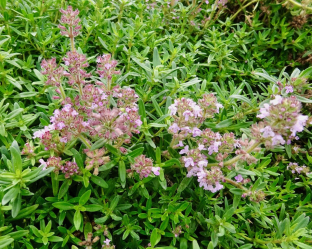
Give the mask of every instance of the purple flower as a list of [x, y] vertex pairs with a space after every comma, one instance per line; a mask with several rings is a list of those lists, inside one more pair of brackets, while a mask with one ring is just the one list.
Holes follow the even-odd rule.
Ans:
[[139, 119], [138, 118], [135, 122], [135, 123], [137, 126], [141, 126], [142, 125], [142, 121]]
[[70, 104], [66, 104], [63, 108], [64, 111], [69, 112], [71, 107], [71, 105]]
[[41, 163], [39, 167], [43, 165], [43, 169], [41, 170], [45, 170], [47, 167], [47, 163], [42, 159], [40, 159], [39, 162]]
[[269, 116], [270, 112], [269, 114], [269, 108], [270, 108], [269, 104], [264, 104], [262, 109], [261, 107], [260, 110], [260, 114], [257, 115], [258, 118], [262, 118], [262, 119], [268, 116]]
[[67, 137], [62, 137], [61, 139], [60, 137], [60, 142], [67, 143]]
[[285, 144], [285, 141], [281, 135], [275, 135], [272, 139], [272, 143], [273, 147], [275, 145], [281, 144]]
[[198, 149], [201, 150], [205, 150], [205, 149], [204, 145], [200, 144], [198, 144]]
[[185, 167], [189, 167], [190, 165], [193, 166], [195, 165], [193, 159], [194, 158], [192, 158], [188, 157], [190, 158], [185, 158], [183, 159], [185, 163]]
[[215, 152], [218, 152], [218, 148], [221, 144], [220, 140], [219, 142], [215, 141], [212, 145], [210, 145], [208, 149], [209, 153], [208, 154], [210, 155]]
[[178, 144], [180, 147], [184, 147], [182, 140], [181, 142], [180, 140]]
[[198, 166], [201, 167], [206, 167], [208, 163], [208, 161], [206, 160], [202, 160], [198, 162]]
[[284, 88], [286, 91], [286, 93], [292, 93], [294, 91], [292, 86], [288, 85], [290, 86], [285, 86], [285, 88]]
[[176, 114], [177, 110], [177, 108], [175, 104], [171, 104], [173, 105], [170, 105], [168, 109], [170, 110], [170, 115], [172, 116]]
[[187, 110], [183, 113], [184, 118], [185, 116], [185, 121], [188, 121], [190, 116], [194, 116], [194, 115], [191, 111]]
[[270, 101], [271, 104], [276, 105], [281, 104], [283, 99], [280, 95], [275, 95], [275, 99]]
[[243, 181], [245, 179], [241, 176], [243, 175], [240, 175], [240, 174], [236, 176], [235, 179], [238, 183]]
[[103, 242], [104, 244], [109, 245], [110, 245], [111, 240], [108, 239], [108, 238], [104, 241]]
[[272, 137], [276, 134], [271, 130], [273, 129], [269, 126], [265, 126], [267, 127], [260, 129], [260, 132], [263, 132], [262, 136], [265, 138], [270, 137]]
[[180, 151], [179, 154], [185, 154], [189, 152], [189, 146], [187, 145], [186, 144], [185, 148]]
[[308, 120], [308, 116], [303, 115], [299, 115], [298, 117], [297, 115], [297, 119], [296, 122], [292, 128], [289, 130], [293, 133], [290, 135], [295, 136], [296, 136], [296, 132], [300, 132], [303, 131], [305, 125], [307, 120]]
[[175, 123], [173, 124], [169, 127], [169, 130], [174, 133], [178, 133], [180, 129], [178, 125]]
[[224, 107], [223, 106], [223, 105], [219, 103], [216, 103], [217, 113], [219, 113], [219, 109]]
[[160, 172], [160, 167], [152, 167], [152, 170], [154, 174], [158, 176], [160, 174], [159, 170]]
[[193, 130], [193, 137], [196, 137], [201, 135], [202, 133], [202, 132], [199, 128], [195, 127]]

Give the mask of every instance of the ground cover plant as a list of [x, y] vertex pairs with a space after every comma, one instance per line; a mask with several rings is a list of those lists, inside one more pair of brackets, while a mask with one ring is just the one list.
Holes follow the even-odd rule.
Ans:
[[311, 21], [312, 7], [311, 1], [287, 0], [280, 1], [240, 0], [94, 0], [72, 1], [0, 0], [0, 78], [0, 248], [72, 248], [131, 248], [186, 249], [241, 248], [312, 248], [311, 219], [312, 180], [311, 115], [312, 37]]

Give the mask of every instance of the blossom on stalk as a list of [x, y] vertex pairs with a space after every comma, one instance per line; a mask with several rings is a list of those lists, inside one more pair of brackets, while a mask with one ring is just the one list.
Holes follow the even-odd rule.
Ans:
[[270, 101], [270, 104], [264, 104], [262, 108], [260, 108], [260, 113], [256, 116], [264, 120], [258, 124], [253, 125], [252, 130], [253, 136], [257, 138], [259, 141], [264, 142], [267, 148], [271, 148], [278, 145], [290, 144], [292, 140], [297, 138], [296, 133], [303, 131], [305, 125], [308, 119], [308, 116], [302, 115], [300, 112], [301, 108], [301, 104], [295, 96], [284, 98], [277, 94], [274, 99]]
[[310, 173], [310, 171], [309, 167], [305, 166], [306, 165], [300, 166], [299, 167], [298, 163], [292, 163], [291, 161], [287, 167], [287, 169], [291, 171], [294, 174], [306, 174], [306, 175]]
[[97, 71], [101, 78], [104, 78], [111, 79], [113, 75], [120, 74], [120, 71], [115, 69], [118, 63], [116, 60], [112, 60], [110, 54], [104, 54], [104, 55], [97, 57], [97, 63], [98, 63], [97, 67]]
[[224, 181], [224, 177], [222, 171], [217, 167], [211, 167], [211, 169], [209, 170], [204, 168], [199, 172], [197, 174], [198, 178], [199, 186], [205, 188], [203, 189], [208, 190], [214, 193], [222, 189], [223, 187], [224, 186], [220, 183]]
[[160, 167], [153, 167], [153, 163], [151, 159], [146, 157], [145, 155], [140, 155], [134, 159], [134, 163], [132, 164], [131, 165], [131, 170], [137, 172], [139, 175], [141, 179], [145, 178], [151, 175], [153, 171], [154, 175], [160, 175], [159, 169], [160, 171]]
[[[78, 36], [79, 32], [80, 28], [81, 30], [81, 25], [79, 25], [80, 19], [78, 18], [79, 10], [77, 9], [74, 11], [72, 7], [73, 6], [68, 6], [68, 8], [66, 10], [62, 9], [60, 11], [63, 15], [61, 16], [61, 20], [60, 22], [64, 25], [61, 25], [57, 26], [61, 29], [61, 33], [63, 36], [74, 37]], [[65, 27], [68, 26], [68, 28]]]
[[98, 168], [103, 165], [109, 162], [110, 160], [109, 156], [104, 156], [106, 153], [105, 149], [103, 148], [99, 149], [92, 151], [88, 149], [87, 149], [83, 152], [85, 152], [87, 156], [85, 163], [86, 163], [86, 169], [89, 170], [94, 169], [93, 173], [94, 175], [98, 175]]

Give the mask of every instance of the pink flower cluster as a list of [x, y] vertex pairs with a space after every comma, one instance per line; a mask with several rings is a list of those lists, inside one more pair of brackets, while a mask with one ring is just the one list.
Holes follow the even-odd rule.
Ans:
[[55, 58], [53, 58], [49, 60], [43, 60], [41, 63], [42, 71], [40, 72], [44, 75], [47, 75], [47, 80], [44, 84], [49, 85], [59, 87], [61, 83], [63, 75], [64, 75], [64, 70], [62, 67], [58, 67]]
[[[71, 6], [68, 6], [67, 10], [62, 9], [59, 11], [63, 14], [61, 18], [61, 22], [63, 25], [61, 25], [57, 26], [61, 29], [61, 34], [65, 36], [71, 37], [75, 37], [78, 36], [79, 32], [80, 28], [81, 30], [81, 25], [79, 25], [80, 20], [78, 17], [79, 12], [76, 8], [75, 12]], [[64, 25], [68, 25], [68, 28], [66, 28]]]
[[69, 178], [75, 174], [80, 174], [79, 169], [76, 163], [74, 162], [67, 161], [66, 160], [65, 165], [60, 161], [63, 160], [59, 157], [51, 156], [53, 157], [48, 158], [46, 162], [42, 159], [39, 160], [40, 164], [44, 166], [43, 169], [50, 168], [48, 167], [52, 167], [56, 168], [54, 170], [55, 174], [56, 172], [58, 175], [60, 170], [64, 175], [65, 173], [65, 178]]
[[302, 115], [300, 112], [301, 108], [301, 104], [295, 96], [284, 98], [277, 94], [274, 99], [270, 101], [270, 104], [266, 103], [260, 109], [260, 113], [257, 117], [265, 120], [257, 125], [254, 125], [252, 129], [254, 137], [260, 140], [264, 141], [267, 148], [271, 148], [278, 145], [290, 144], [293, 139], [298, 139], [297, 132], [302, 132], [305, 126], [309, 116]]
[[212, 116], [213, 114], [218, 113], [222, 105], [217, 102], [217, 100], [213, 94], [205, 94], [202, 99], [199, 100], [197, 105], [192, 99], [180, 98], [182, 99], [176, 99], [173, 104], [169, 107], [170, 113], [174, 120], [173, 124], [168, 129], [169, 133], [173, 134], [173, 146], [177, 144], [178, 142], [191, 137], [196, 137], [201, 136], [202, 131], [197, 127], [200, 127], [205, 119]]
[[98, 168], [103, 165], [109, 162], [110, 160], [111, 159], [107, 156], [103, 156], [107, 153], [106, 152], [104, 148], [100, 148], [102, 149], [97, 149], [93, 151], [92, 151], [88, 149], [84, 150], [87, 156], [85, 163], [86, 163], [86, 169], [89, 170], [94, 169], [93, 175], [98, 175]]
[[115, 249], [115, 245], [111, 245], [110, 242], [111, 244], [111, 240], [107, 238], [108, 239], [106, 239], [102, 242], [105, 244], [102, 245], [102, 249]]
[[172, 232], [176, 238], [179, 237], [179, 236], [182, 232], [182, 227], [181, 226], [177, 226]]
[[98, 57], [97, 60], [98, 65], [96, 66], [98, 67], [97, 71], [101, 78], [105, 77], [103, 78], [111, 79], [113, 74], [120, 74], [120, 71], [115, 69], [118, 63], [116, 60], [112, 60], [110, 54], [105, 54], [103, 55]]
[[131, 164], [131, 170], [137, 172], [140, 176], [141, 179], [145, 178], [149, 176], [153, 173], [158, 176], [160, 174], [159, 169], [160, 171], [160, 167], [153, 167], [153, 163], [151, 159], [146, 157], [145, 155], [141, 155], [137, 157], [136, 157], [133, 164]]
[[265, 193], [261, 190], [256, 190], [254, 191], [248, 191], [241, 196], [244, 198], [249, 197], [250, 201], [257, 202], [263, 201], [265, 198]]
[[305, 166], [306, 165], [300, 166], [297, 164], [299, 163], [289, 163], [289, 166], [288, 164], [287, 169], [291, 171], [294, 174], [309, 174], [310, 172], [310, 171], [309, 167]]
[[220, 168], [218, 167], [213, 166], [210, 170], [204, 168], [203, 170], [202, 170], [197, 174], [198, 178], [199, 186], [205, 188], [203, 189], [208, 190], [214, 193], [222, 189], [223, 187], [224, 186], [220, 183], [224, 181], [224, 177], [222, 172]]

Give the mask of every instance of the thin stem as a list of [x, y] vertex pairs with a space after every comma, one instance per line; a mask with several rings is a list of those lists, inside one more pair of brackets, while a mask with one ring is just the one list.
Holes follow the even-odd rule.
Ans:
[[244, 187], [240, 184], [228, 178], [224, 178], [224, 180], [228, 183], [229, 183], [234, 186], [245, 191], [248, 191], [248, 189]]
[[312, 7], [309, 7], [301, 4], [294, 0], [288, 0], [287, 3], [290, 3], [294, 5], [303, 9], [312, 11]]
[[64, 89], [61, 83], [60, 84], [59, 88], [62, 96], [62, 99], [65, 100], [66, 96]]
[[81, 133], [78, 137], [86, 146], [88, 149], [91, 149], [91, 145], [87, 140]]
[[254, 0], [248, 3], [244, 6], [241, 7], [230, 19], [231, 21], [235, 19], [238, 14], [244, 9], [250, 5], [254, 3], [260, 1], [258, 0]]
[[[237, 162], [242, 156], [243, 155], [239, 155], [235, 157], [223, 163], [225, 164], [222, 165], [227, 166], [231, 165]], [[250, 146], [250, 147], [246, 149], [246, 153], [250, 153], [251, 152], [262, 143], [260, 142], [254, 142], [254, 144]], [[208, 167], [217, 166], [220, 164], [218, 163], [211, 163], [206, 166]]]

